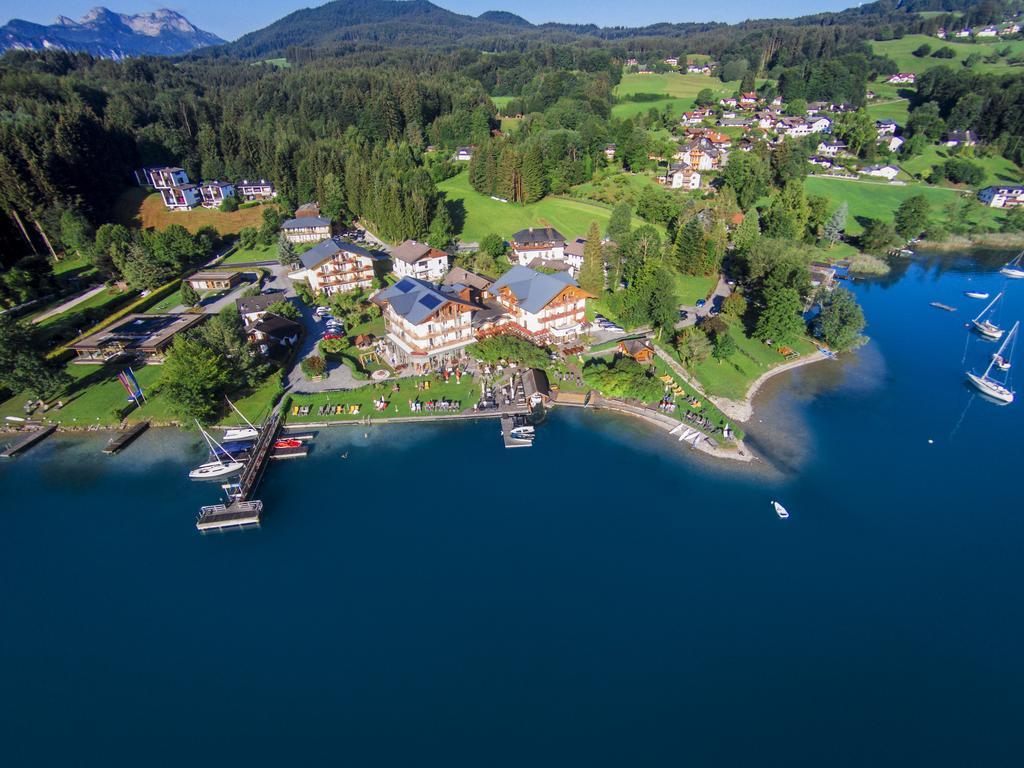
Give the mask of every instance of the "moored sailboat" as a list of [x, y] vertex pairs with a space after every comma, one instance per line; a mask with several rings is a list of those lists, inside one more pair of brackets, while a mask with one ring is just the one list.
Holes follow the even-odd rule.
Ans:
[[1004, 293], [1000, 292], [996, 296], [985, 308], [980, 314], [971, 321], [973, 327], [978, 333], [987, 338], [998, 340], [1003, 337], [1004, 331], [985, 317], [989, 312], [1002, 297]]
[[1024, 263], [1022, 263], [1022, 257], [1024, 257], [1024, 250], [1016, 256], [1016, 257], [1006, 264], [1000, 270], [1000, 274], [1011, 279], [1024, 279]]
[[[199, 480], [226, 477], [240, 471], [244, 466], [243, 462], [238, 461], [225, 451], [223, 447], [204, 430], [197, 420], [197, 426], [207, 442], [210, 449], [213, 460], [202, 464], [189, 472], [189, 478]], [[220, 456], [225, 456], [228, 460], [223, 460]]]
[[[969, 371], [966, 374], [968, 381], [982, 393], [1003, 403], [1012, 403], [1014, 399], [1014, 392], [1010, 386], [1008, 378], [1006, 382], [1001, 382], [991, 377], [992, 369], [997, 368], [1003, 371], [1009, 371], [1015, 337], [1016, 337], [1019, 325], [1017, 321], [1007, 335], [996, 354], [992, 358], [983, 374], [979, 375]], [[1011, 351], [1006, 352], [1008, 346]]]

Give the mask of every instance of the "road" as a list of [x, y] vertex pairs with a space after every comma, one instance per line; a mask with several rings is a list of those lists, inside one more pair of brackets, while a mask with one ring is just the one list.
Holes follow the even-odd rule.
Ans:
[[32, 324], [37, 324], [49, 318], [62, 313], [98, 294], [107, 288], [104, 284], [100, 284], [72, 298], [58, 306], [32, 319]]
[[714, 307], [720, 312], [722, 302], [732, 293], [732, 289], [722, 275], [719, 279], [714, 291], [703, 307], [681, 305], [678, 309], [688, 311], [687, 319], [678, 321], [674, 327], [679, 329], [697, 324], [699, 318], [707, 317]]

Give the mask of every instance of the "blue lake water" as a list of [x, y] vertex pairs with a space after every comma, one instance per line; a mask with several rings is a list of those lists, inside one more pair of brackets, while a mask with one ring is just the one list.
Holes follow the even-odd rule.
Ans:
[[[260, 494], [268, 509], [260, 530], [201, 537], [192, 526], [199, 505], [214, 501], [216, 486], [188, 482], [184, 472], [203, 452], [193, 436], [155, 429], [116, 458], [100, 455], [100, 437], [51, 439], [0, 468], [0, 666], [0, 755], [5, 765], [345, 764], [354, 766], [693, 765], [1019, 765], [1024, 748], [1024, 602], [1024, 510], [1018, 489], [1024, 402], [1002, 408], [983, 401], [963, 384], [963, 370], [995, 350], [963, 328], [984, 303], [962, 297], [966, 288], [999, 291], [998, 262], [938, 257], [907, 262], [896, 276], [855, 286], [869, 320], [870, 344], [843, 361], [816, 364], [768, 382], [758, 400], [749, 442], [766, 461], [754, 466], [723, 465], [685, 451], [675, 442], [628, 418], [564, 410], [551, 415], [532, 450], [503, 450], [495, 422], [322, 430], [309, 459], [272, 465]], [[1024, 283], [1012, 284], [996, 319], [1005, 326], [1024, 315]], [[768, 503], [775, 497], [787, 504], [792, 519], [778, 521]], [[960, 308], [952, 314], [928, 306], [934, 299]]]

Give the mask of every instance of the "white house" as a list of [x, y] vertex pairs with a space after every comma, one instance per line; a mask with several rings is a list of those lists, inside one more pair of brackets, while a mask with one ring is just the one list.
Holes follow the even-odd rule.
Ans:
[[892, 84], [914, 84], [916, 81], [916, 74], [912, 73], [898, 73], [889, 77], [885, 82]]
[[888, 148], [889, 151], [894, 152], [898, 151], [903, 144], [905, 143], [903, 138], [896, 136], [889, 136], [887, 140], [883, 141], [884, 145]]
[[984, 37], [994, 37], [998, 36], [998, 31], [996, 27], [989, 26], [976, 32], [975, 36], [979, 38]]
[[834, 158], [841, 154], [845, 153], [847, 149], [845, 143], [837, 141], [823, 142], [818, 143], [817, 150], [818, 154], [825, 157]]
[[472, 159], [473, 151], [473, 147], [469, 146], [464, 147], [458, 147], [453, 158], [457, 161], [463, 161], [467, 162]]
[[868, 176], [884, 178], [889, 181], [893, 181], [899, 173], [899, 169], [891, 165], [873, 165], [861, 169], [860, 173]]
[[662, 180], [667, 187], [674, 189], [699, 190], [701, 183], [701, 174], [695, 170], [683, 165], [671, 165]]
[[203, 181], [199, 186], [203, 207], [210, 208], [216, 208], [220, 206], [227, 197], [236, 197], [236, 189], [232, 183], [216, 181]]
[[969, 38], [972, 34], [972, 30], [969, 28], [963, 28], [955, 33], [954, 37], [962, 39], [965, 38]]
[[564, 263], [564, 252], [566, 241], [564, 237], [558, 230], [551, 227], [533, 228], [532, 227], [517, 232], [511, 236], [510, 243], [516, 262], [522, 266], [539, 265], [550, 262], [557, 262], [556, 267]]
[[808, 121], [811, 133], [816, 133], [827, 132], [831, 129], [832, 121], [826, 117], [818, 116]]
[[488, 289], [488, 293], [503, 311], [502, 315], [484, 323], [478, 328], [478, 335], [484, 336], [507, 332], [538, 343], [571, 339], [582, 333], [585, 321], [585, 300], [593, 297], [581, 289], [568, 272], [546, 274], [521, 266], [515, 266], [502, 276]]
[[450, 257], [448, 253], [413, 240], [406, 240], [391, 252], [393, 271], [401, 277], [411, 277], [430, 282], [439, 282], [448, 270]]
[[337, 293], [370, 288], [374, 278], [373, 259], [370, 252], [358, 246], [333, 237], [320, 243], [299, 256], [301, 268], [287, 276], [293, 280], [307, 280], [314, 294], [324, 293], [328, 295]]
[[196, 184], [184, 184], [179, 186], [160, 188], [159, 192], [167, 208], [173, 210], [189, 210], [200, 204], [201, 200], [201, 194]]
[[331, 237], [331, 220], [317, 216], [300, 216], [283, 222], [280, 228], [282, 233], [287, 240], [294, 243], [318, 242]]
[[673, 57], [669, 57], [664, 60], [665, 64], [671, 67], [677, 67], [679, 62], [677, 58]]
[[246, 327], [253, 325], [265, 315], [269, 307], [275, 303], [287, 300], [283, 292], [261, 294], [254, 296], [236, 299], [235, 304], [241, 318]]
[[978, 196], [978, 200], [987, 206], [998, 208], [1009, 208], [1024, 205], [1024, 187], [1020, 186], [989, 186], [979, 191]]
[[141, 186], [150, 186], [158, 190], [184, 186], [190, 183], [187, 173], [181, 167], [159, 166], [157, 167], [145, 167], [134, 172], [137, 183]]
[[246, 179], [235, 182], [236, 195], [248, 201], [257, 200], [264, 200], [276, 197], [276, 190], [274, 184], [263, 179], [251, 181]]
[[884, 119], [886, 120], [877, 120], [875, 123], [878, 136], [882, 137], [886, 135], [894, 135], [899, 125], [893, 120]]

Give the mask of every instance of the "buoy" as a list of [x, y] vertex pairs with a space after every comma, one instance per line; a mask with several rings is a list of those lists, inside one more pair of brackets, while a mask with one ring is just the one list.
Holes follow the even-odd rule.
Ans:
[[935, 443], [934, 442], [934, 440], [932, 439], [928, 439], [928, 443], [931, 444]]

